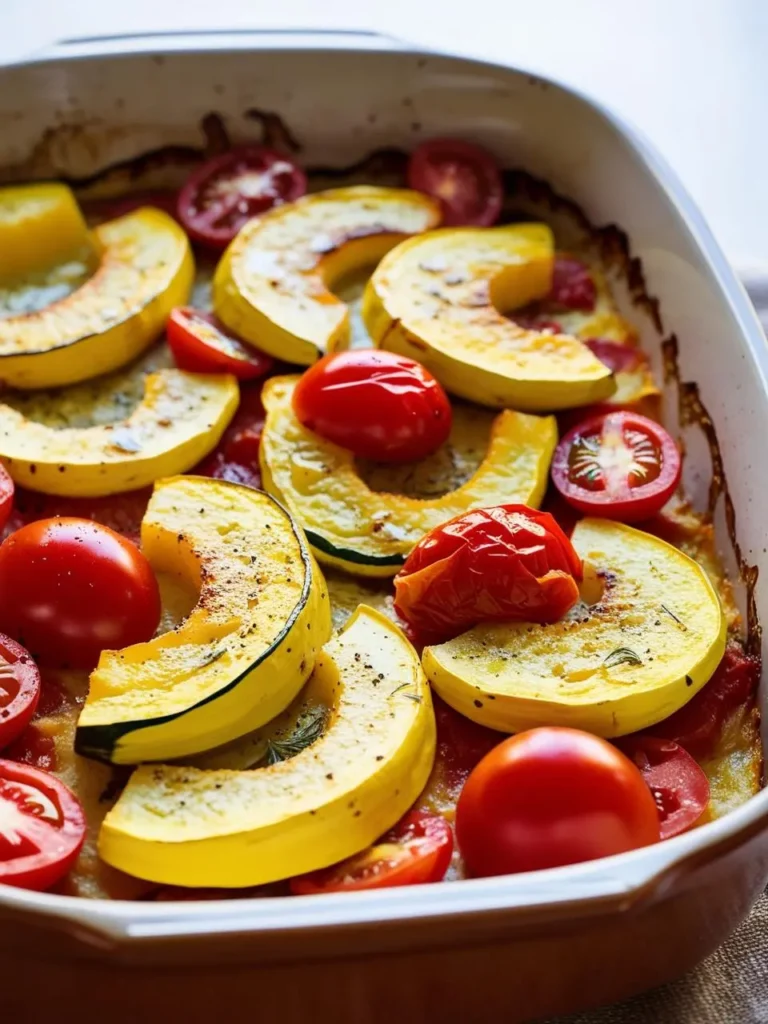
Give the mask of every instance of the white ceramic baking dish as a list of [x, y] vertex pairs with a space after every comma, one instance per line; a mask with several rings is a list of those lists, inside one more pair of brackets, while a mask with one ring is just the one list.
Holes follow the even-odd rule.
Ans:
[[[27, 62], [0, 69], [0, 168], [16, 165], [19, 176], [86, 178], [108, 165], [163, 146], [200, 147], [202, 117], [216, 110], [234, 138], [254, 138], [275, 112], [301, 143], [304, 164], [348, 165], [380, 145], [409, 148], [422, 137], [448, 134], [485, 143], [506, 166], [524, 168], [579, 205], [594, 226], [620, 225], [661, 317], [646, 297], [628, 311], [661, 368], [661, 340], [677, 336], [679, 381], [695, 381], [720, 443], [740, 551], [735, 558], [725, 514], [728, 503], [716, 484], [718, 541], [728, 561], [768, 574], [764, 513], [768, 492], [762, 461], [768, 429], [768, 350], [751, 305], [698, 211], [670, 170], [642, 137], [596, 103], [555, 83], [512, 69], [413, 50], [388, 38], [356, 33], [217, 33], [82, 40], [65, 43]], [[0, 942], [6, 971], [26, 1000], [32, 992], [41, 1015], [75, 999], [80, 1019], [106, 999], [112, 1021], [135, 1019], [146, 1010], [148, 994], [174, 1018], [192, 1021], [247, 1005], [288, 1022], [332, 1018], [338, 1022], [441, 1019], [468, 1022], [500, 1014], [508, 1022], [614, 999], [681, 973], [716, 946], [747, 912], [768, 877], [768, 790], [728, 816], [654, 848], [575, 867], [512, 877], [341, 896], [152, 904], [91, 901], [0, 888]], [[699, 421], [685, 428], [688, 490], [699, 503], [706, 503], [712, 483], [712, 456]], [[621, 252], [615, 273], [626, 305], [643, 290], [637, 268]], [[768, 616], [768, 589], [759, 581], [754, 591], [755, 609]], [[621, 236], [608, 231], [602, 241], [621, 250]], [[671, 422], [675, 423], [675, 374], [671, 375]], [[45, 960], [45, 983], [36, 981]]]

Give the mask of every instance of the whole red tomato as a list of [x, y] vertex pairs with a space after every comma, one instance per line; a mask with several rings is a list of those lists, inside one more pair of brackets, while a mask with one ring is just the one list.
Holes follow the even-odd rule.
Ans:
[[530, 730], [511, 737], [492, 750], [471, 773], [460, 796], [456, 811], [456, 837], [469, 874], [476, 876], [490, 876], [556, 867], [620, 853], [660, 841], [659, 814], [652, 794], [638, 768], [614, 746], [599, 737], [575, 729], [548, 727]]
[[395, 603], [398, 613], [424, 636], [434, 639], [452, 636], [482, 621], [492, 620], [557, 621], [578, 601], [578, 582], [582, 577], [582, 563], [571, 543], [550, 514], [514, 504], [470, 511], [434, 529], [417, 544], [395, 579]]
[[427, 369], [417, 362], [390, 352], [374, 350], [354, 350], [324, 357], [305, 372], [294, 390], [293, 411], [304, 426], [361, 457], [382, 462], [400, 462], [423, 459], [446, 441], [450, 432], [452, 416], [450, 404], [444, 389]]
[[116, 649], [151, 638], [160, 618], [160, 601], [158, 585], [148, 561], [133, 543], [101, 524], [73, 518], [54, 518], [31, 523], [14, 532], [0, 547], [0, 629], [24, 644], [37, 661], [48, 666], [93, 669], [102, 649]]

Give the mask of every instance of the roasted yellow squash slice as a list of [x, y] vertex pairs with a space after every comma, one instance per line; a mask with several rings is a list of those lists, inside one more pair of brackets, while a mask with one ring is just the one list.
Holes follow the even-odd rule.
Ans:
[[[302, 427], [292, 410], [292, 395], [298, 376], [272, 378], [264, 387], [263, 400], [267, 414], [259, 450], [264, 488], [285, 503], [307, 533], [307, 538], [321, 562], [367, 576], [393, 576], [421, 537], [437, 525], [472, 508], [517, 501], [536, 507], [544, 496], [551, 457], [557, 441], [555, 418], [531, 416], [507, 410], [494, 417], [488, 413], [478, 429], [477, 414], [459, 407], [455, 411], [449, 448], [467, 450], [466, 435], [482, 446], [482, 457], [474, 472], [456, 489], [445, 488], [434, 497], [417, 498], [373, 490], [364, 480], [351, 452]], [[442, 462], [439, 452], [426, 467], [411, 467], [411, 471], [427, 476]], [[437, 484], [446, 477], [445, 470], [437, 469]]]
[[367, 847], [398, 820], [415, 801], [429, 776], [435, 753], [435, 724], [429, 690], [415, 651], [395, 625], [379, 613], [362, 605], [341, 634], [323, 649], [305, 693], [308, 702], [322, 703], [329, 709], [325, 734], [296, 756], [255, 770], [207, 770], [177, 766], [148, 766], [138, 769], [102, 825], [98, 850], [105, 861], [126, 872], [157, 882], [189, 886], [241, 887], [269, 882], [327, 866]]
[[161, 369], [146, 376], [134, 369], [51, 393], [19, 393], [0, 404], [0, 459], [16, 482], [32, 490], [67, 496], [100, 496], [145, 487], [165, 475], [186, 472], [215, 447], [237, 408], [240, 392], [233, 376], [191, 374], [175, 369]]
[[[36, 194], [40, 186], [28, 186], [26, 222], [31, 241], [24, 260], [31, 279], [18, 281], [1, 295], [7, 316], [0, 315], [0, 379], [12, 387], [26, 389], [53, 387], [87, 380], [119, 368], [134, 358], [162, 333], [171, 309], [188, 301], [194, 270], [189, 242], [183, 229], [168, 215], [155, 208], [143, 208], [96, 228], [92, 236], [95, 258], [94, 271], [73, 290], [65, 288], [63, 296], [40, 307], [40, 296], [50, 295], [53, 273], [44, 244], [44, 235], [56, 236], [60, 224], [67, 233], [69, 247], [75, 215], [63, 200], [54, 209], [40, 205]], [[0, 252], [16, 238], [19, 229], [0, 213]], [[42, 261], [37, 277], [31, 264], [38, 255]], [[25, 308], [25, 289], [30, 291], [31, 308]], [[40, 220], [34, 231], [35, 211]], [[4, 203], [0, 189], [0, 210]]]
[[441, 216], [438, 202], [420, 192], [398, 189], [357, 186], [317, 193], [278, 207], [245, 225], [226, 251], [216, 271], [213, 289], [214, 309], [221, 320], [242, 337], [277, 358], [307, 366], [328, 352], [349, 346], [349, 308], [331, 292], [335, 284], [354, 271], [376, 264], [385, 254], [407, 236], [437, 226]]
[[725, 651], [726, 623], [718, 596], [703, 568], [675, 547], [647, 533], [607, 520], [586, 519], [576, 524], [571, 541], [587, 566], [585, 594], [592, 603], [578, 603], [561, 622], [545, 626], [526, 623], [483, 624], [442, 645], [424, 649], [424, 668], [436, 692], [465, 716], [492, 728], [512, 733], [540, 725], [574, 726], [610, 738], [652, 726], [680, 708], [708, 681]]
[[574, 336], [525, 329], [503, 314], [546, 296], [551, 286], [554, 252], [552, 232], [545, 224], [525, 224], [491, 228], [440, 229], [401, 243], [382, 260], [368, 283], [363, 302], [363, 318], [373, 340], [378, 346], [412, 357], [427, 366], [450, 392], [484, 405], [533, 411], [548, 411], [589, 404], [609, 397], [616, 390], [611, 371]]
[[76, 731], [76, 748], [80, 754], [122, 764], [176, 758], [212, 748], [247, 733], [275, 717], [293, 700], [313, 669], [317, 653], [331, 633], [327, 588], [301, 533], [286, 511], [265, 493], [247, 487], [203, 477], [183, 476], [158, 481], [142, 524], [141, 547], [156, 571], [177, 574], [200, 587], [198, 604], [179, 627], [152, 640], [117, 651], [105, 651], [91, 676], [89, 692]]

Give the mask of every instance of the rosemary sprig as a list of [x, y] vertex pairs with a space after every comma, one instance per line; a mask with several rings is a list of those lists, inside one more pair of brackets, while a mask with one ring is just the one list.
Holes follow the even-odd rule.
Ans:
[[660, 604], [660, 609], [669, 616], [680, 626], [683, 631], [687, 630], [687, 627], [679, 617], [673, 612], [664, 604]]
[[604, 667], [611, 668], [622, 664], [637, 665], [642, 665], [642, 660], [632, 649], [625, 647], [618, 647], [608, 654], [603, 662]]
[[321, 736], [325, 729], [328, 713], [325, 707], [316, 707], [307, 710], [304, 719], [299, 722], [295, 730], [283, 739], [275, 738], [268, 740], [264, 760], [268, 766], [292, 758], [315, 742]]

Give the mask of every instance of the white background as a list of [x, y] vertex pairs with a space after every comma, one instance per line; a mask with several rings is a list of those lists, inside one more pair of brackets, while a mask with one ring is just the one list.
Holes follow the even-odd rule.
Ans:
[[429, 46], [517, 64], [555, 76], [598, 97], [640, 127], [661, 149], [702, 207], [729, 256], [738, 267], [768, 267], [768, 0], [389, 0], [373, 3], [360, 0], [85, 0], [0, 0], [0, 61], [15, 60], [60, 38], [173, 29], [292, 27], [372, 28]]

